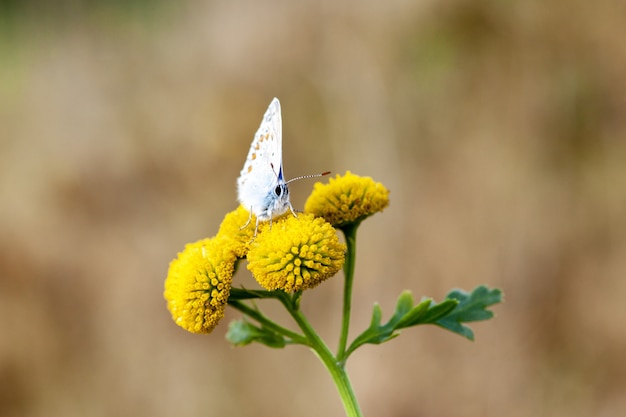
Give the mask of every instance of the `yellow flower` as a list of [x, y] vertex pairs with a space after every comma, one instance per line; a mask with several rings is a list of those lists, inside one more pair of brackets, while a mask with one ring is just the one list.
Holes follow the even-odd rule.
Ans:
[[[225, 237], [230, 240], [229, 245], [231, 249], [238, 258], [244, 258], [248, 251], [250, 243], [253, 239], [256, 220], [255, 215], [251, 218], [248, 210], [240, 205], [237, 209], [227, 214], [221, 224], [218, 233], [218, 237]], [[247, 222], [250, 217], [250, 222], [246, 228], [242, 228]], [[261, 223], [259, 227], [261, 230]]]
[[171, 262], [165, 284], [164, 296], [167, 301], [169, 310], [176, 324], [193, 333], [210, 333], [224, 315], [224, 311], [230, 292], [236, 257], [222, 239], [216, 237], [188, 244], [178, 257]]
[[336, 178], [331, 178], [328, 184], [316, 183], [313, 191], [305, 205], [305, 212], [313, 214], [317, 217], [322, 217], [334, 226], [340, 228], [353, 224], [357, 224], [367, 217], [384, 209], [389, 203], [389, 192], [381, 183], [375, 182], [371, 177], [361, 177], [348, 172], [343, 176], [337, 175]]
[[330, 277], [336, 274], [343, 265], [345, 254], [345, 245], [340, 243], [335, 230], [331, 225], [322, 219], [311, 215], [301, 214], [296, 218], [292, 216], [287, 216], [274, 221], [271, 228], [266, 228], [263, 232], [258, 234], [248, 253], [248, 268], [261, 286], [268, 290], [282, 290], [286, 292], [299, 291], [313, 287]]
[[[237, 258], [244, 258], [249, 250], [250, 246], [254, 239], [254, 234], [256, 226], [256, 216], [252, 215], [251, 218], [249, 211], [240, 205], [237, 209], [227, 214], [221, 224], [217, 236], [221, 238], [227, 238], [226, 243], [230, 250], [234, 252]], [[270, 222], [266, 221], [261, 221], [258, 226], [257, 234], [269, 227]], [[273, 223], [277, 220], [273, 218]]]

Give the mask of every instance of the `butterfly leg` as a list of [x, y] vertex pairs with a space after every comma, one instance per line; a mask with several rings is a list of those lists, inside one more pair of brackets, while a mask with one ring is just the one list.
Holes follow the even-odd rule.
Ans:
[[291, 204], [290, 202], [289, 204], [289, 208], [294, 217], [298, 218], [296, 217], [298, 217]]
[[[257, 216], [256, 220], [255, 229], [253, 239], [253, 241], [255, 237], [256, 239], [258, 228], [259, 223], [259, 219]], [[271, 218], [270, 220], [270, 228], [271, 226]]]
[[273, 218], [271, 209], [268, 209], [269, 217], [269, 229], [271, 232], [272, 224], [272, 218]]
[[[240, 230], [242, 230], [244, 229], [250, 224], [252, 216], [252, 207], [251, 207], [249, 212], [249, 216], [247, 221], [241, 228], [240, 226]], [[257, 227], [258, 225], [258, 218], [257, 220]], [[256, 236], [256, 233], [255, 234]]]

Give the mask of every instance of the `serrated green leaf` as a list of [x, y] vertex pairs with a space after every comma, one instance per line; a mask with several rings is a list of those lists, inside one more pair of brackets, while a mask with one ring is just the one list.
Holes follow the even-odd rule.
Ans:
[[441, 303], [433, 303], [433, 299], [424, 299], [417, 306], [413, 306], [413, 297], [410, 291], [404, 291], [397, 300], [394, 313], [387, 323], [381, 325], [382, 315], [382, 308], [376, 303], [373, 307], [372, 318], [369, 327], [358, 336], [354, 340], [346, 352], [346, 357], [363, 344], [381, 344], [398, 336], [401, 329], [422, 324], [434, 324], [473, 340], [474, 335], [471, 329], [461, 323], [466, 322], [489, 319], [494, 315], [491, 311], [486, 310], [487, 306], [492, 305], [501, 301], [501, 290], [491, 290], [486, 287], [482, 286], [477, 288], [470, 294], [460, 290], [452, 290]]
[[369, 328], [359, 335], [352, 343], [348, 349], [346, 356], [363, 344], [380, 344], [390, 340], [398, 336], [400, 329], [410, 326], [414, 322], [418, 320], [427, 310], [432, 300], [428, 299], [422, 301], [421, 303], [414, 307], [413, 297], [410, 291], [404, 291], [399, 297], [396, 303], [396, 307], [394, 313], [390, 319], [386, 324], [381, 325], [382, 315], [382, 311], [379, 305], [375, 303], [373, 309], [372, 317]]
[[380, 326], [380, 324], [382, 317], [382, 311], [379, 304], [375, 303], [373, 307], [372, 320], [371, 318], [370, 324], [370, 328], [375, 328]]
[[425, 315], [429, 309], [433, 299], [424, 299], [421, 303], [414, 307], [406, 314], [396, 323], [396, 328], [399, 329], [413, 326], [422, 322]]
[[394, 313], [387, 323], [382, 327], [387, 328], [385, 329], [392, 331], [396, 328], [396, 324], [401, 321], [406, 314], [410, 312], [412, 308], [414, 303], [412, 293], [409, 291], [404, 291], [398, 298], [394, 312]]
[[379, 344], [387, 340], [392, 337], [393, 327], [387, 325], [381, 326], [380, 322], [382, 318], [382, 311], [379, 305], [375, 302], [373, 310], [371, 323], [369, 328], [367, 329], [353, 341], [353, 345], [356, 344], [358, 345], [366, 343]]
[[449, 314], [454, 310], [459, 303], [456, 299], [447, 299], [439, 303], [431, 306], [421, 319], [420, 323], [415, 324], [429, 323], [433, 323]]
[[412, 308], [413, 300], [411, 293], [405, 290], [399, 297], [396, 304], [396, 309], [391, 319], [385, 325], [381, 325], [382, 315], [382, 311], [379, 304], [375, 303], [373, 307], [372, 318], [370, 322], [370, 326], [358, 336], [354, 340], [346, 352], [346, 357], [353, 351], [360, 346], [364, 344], [379, 344], [387, 341], [393, 338], [397, 337], [398, 333], [393, 334], [396, 328], [395, 324], [401, 320], [408, 311]]
[[250, 343], [254, 340], [251, 336], [253, 326], [248, 323], [240, 320], [230, 322], [228, 331], [226, 335], [226, 339], [232, 344], [238, 346], [242, 346], [246, 345]]
[[414, 301], [411, 291], [403, 291], [399, 297], [396, 303], [396, 307], [395, 309], [394, 316], [402, 317], [408, 313], [413, 307]]
[[273, 348], [281, 348], [285, 347], [287, 343], [283, 337], [268, 329], [263, 327], [258, 327], [244, 320], [237, 320], [230, 323], [226, 338], [231, 344], [238, 346], [242, 346], [247, 345], [253, 342], [257, 342]]
[[487, 307], [501, 302], [502, 298], [502, 292], [498, 289], [490, 289], [485, 286], [478, 286], [470, 293], [460, 290], [453, 290], [447, 296], [447, 300], [455, 300], [458, 304], [455, 309], [446, 316], [439, 319], [434, 323], [439, 326], [458, 334], [462, 335], [470, 340], [474, 340], [473, 330], [461, 323], [485, 320], [493, 317], [493, 312], [486, 310]]

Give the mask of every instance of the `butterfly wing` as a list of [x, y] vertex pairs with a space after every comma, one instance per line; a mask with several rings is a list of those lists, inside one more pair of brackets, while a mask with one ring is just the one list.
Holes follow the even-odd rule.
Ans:
[[[289, 206], [287, 187], [283, 179], [282, 166], [282, 120], [280, 103], [278, 99], [274, 98], [265, 113], [253, 140], [245, 163], [238, 179], [238, 199], [240, 203], [254, 214], [261, 220], [269, 220], [272, 216], [284, 213]], [[281, 186], [283, 192], [276, 193], [277, 186]]]

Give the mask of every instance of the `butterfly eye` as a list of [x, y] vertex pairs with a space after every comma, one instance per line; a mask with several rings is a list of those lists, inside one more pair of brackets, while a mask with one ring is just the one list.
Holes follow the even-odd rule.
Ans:
[[279, 184], [278, 187], [277, 185], [274, 191], [276, 195], [276, 196], [280, 196], [282, 191], [282, 189]]

